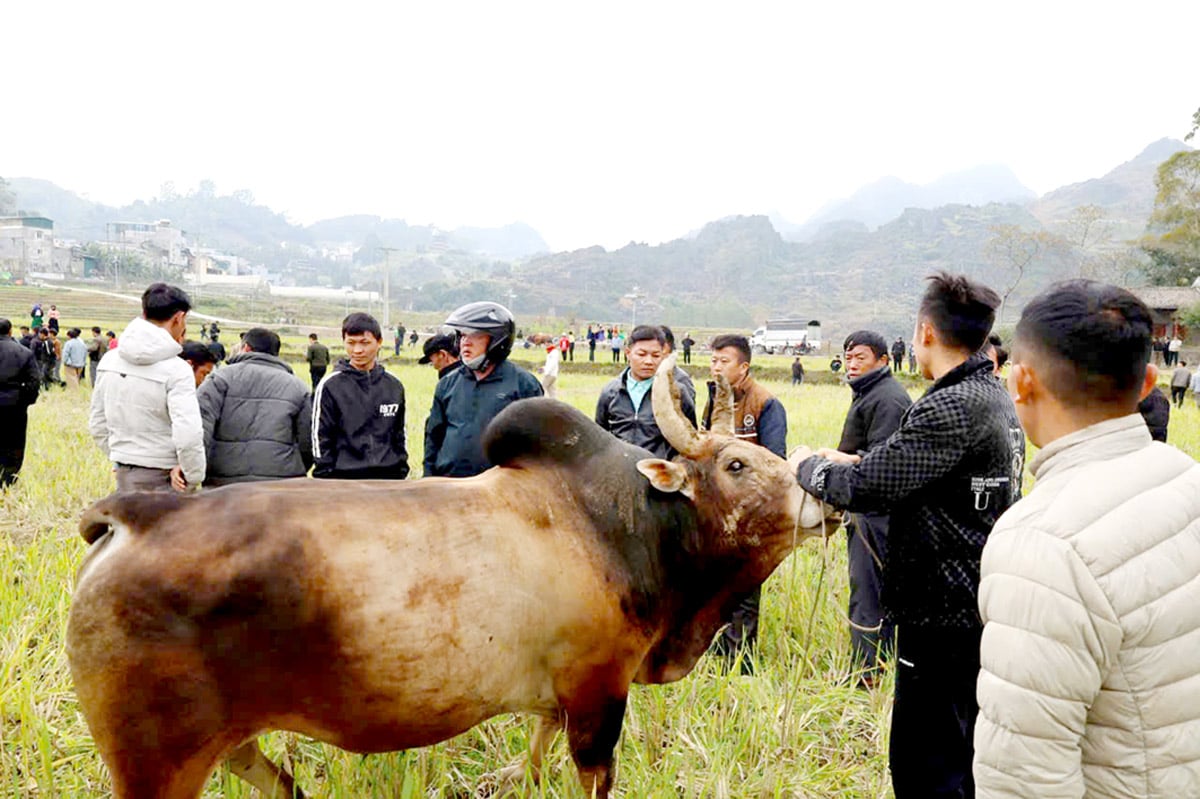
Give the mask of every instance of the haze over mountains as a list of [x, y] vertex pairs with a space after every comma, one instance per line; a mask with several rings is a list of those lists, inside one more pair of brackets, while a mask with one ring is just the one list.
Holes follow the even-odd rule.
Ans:
[[[1097, 257], [1120, 253], [1122, 240], [1139, 236], [1153, 207], [1155, 169], [1166, 157], [1188, 146], [1165, 138], [1102, 176], [1036, 196], [1006, 167], [991, 164], [947, 175], [923, 187], [886, 177], [826, 206], [800, 225], [764, 216], [733, 217], [709, 223], [690, 236], [653, 246], [634, 243], [610, 252], [598, 246], [550, 255], [539, 233], [521, 222], [498, 228], [461, 228], [449, 231], [366, 215], [347, 216], [298, 227], [244, 193], [218, 197], [209, 186], [185, 195], [174, 194], [116, 209], [97, 205], [46, 182], [21, 178], [9, 179], [20, 208], [53, 217], [58, 237], [103, 239], [105, 222], [169, 219], [199, 245], [222, 248], [257, 260], [285, 278], [299, 258], [306, 266], [301, 279], [335, 285], [378, 281], [378, 271], [335, 262], [329, 251], [355, 251], [355, 265], [377, 264], [380, 246], [402, 250], [392, 277], [411, 292], [407, 300], [415, 308], [445, 309], [457, 303], [488, 297], [505, 300], [524, 316], [548, 314], [629, 323], [635, 314], [675, 324], [749, 328], [770, 315], [809, 316], [840, 324], [875, 324], [896, 335], [909, 333], [912, 306], [923, 276], [938, 268], [967, 272], [1005, 290], [1014, 276], [989, 248], [998, 226], [1061, 235], [1057, 243], [1039, 252], [1012, 295], [1016, 304], [1052, 280], [1077, 275]], [[1097, 206], [1107, 238], [1092, 252], [1075, 251], [1068, 240], [1072, 214], [1081, 206]]]

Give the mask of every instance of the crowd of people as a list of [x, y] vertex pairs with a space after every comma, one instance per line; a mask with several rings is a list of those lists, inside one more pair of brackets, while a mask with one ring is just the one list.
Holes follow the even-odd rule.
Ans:
[[[961, 276], [937, 274], [923, 294], [911, 343], [864, 328], [845, 337], [839, 358], [852, 400], [837, 447], [795, 450], [789, 457], [801, 489], [846, 512], [850, 579], [848, 613], [855, 684], [870, 689], [891, 661], [896, 669], [889, 762], [896, 797], [1200, 796], [1200, 549], [1200, 466], [1178, 450], [1154, 443], [1153, 422], [1138, 412], [1158, 392], [1150, 311], [1126, 290], [1086, 280], [1060, 284], [1034, 299], [1023, 311], [1010, 352], [991, 331], [1000, 299], [994, 290]], [[296, 477], [403, 480], [409, 476], [405, 385], [378, 362], [384, 331], [369, 313], [350, 313], [340, 327], [346, 357], [336, 360], [313, 333], [305, 353], [312, 389], [279, 357], [280, 338], [264, 327], [248, 330], [218, 371], [217, 330], [207, 330], [208, 343], [183, 343], [191, 302], [180, 288], [159, 283], [142, 295], [143, 314], [107, 347], [92, 369], [91, 436], [113, 463], [118, 490], [186, 491], [238, 482]], [[495, 302], [475, 302], [454, 310], [439, 333], [424, 340], [421, 362], [438, 370], [438, 381], [424, 427], [424, 476], [469, 477], [490, 468], [481, 439], [488, 422], [512, 402], [555, 393], [560, 363], [573, 358], [573, 333], [549, 340], [541, 380], [508, 359], [518, 335], [513, 314]], [[616, 342], [627, 363], [597, 396], [594, 421], [609, 433], [662, 459], [677, 455], [657, 426], [649, 395], [661, 363], [676, 350], [674, 333], [664, 325], [639, 325], [627, 332], [589, 325], [588, 350]], [[719, 379], [733, 388], [735, 435], [786, 458], [787, 415], [781, 402], [753, 377], [751, 344], [743, 335], [715, 337], [703, 411], [690, 373], [675, 368], [682, 414], [701, 429], [710, 426]], [[21, 467], [26, 411], [46, 379], [51, 331], [41, 328], [32, 347], [13, 341], [9, 321], [0, 319], [0, 479], [10, 484]], [[732, 601], [711, 651], [725, 668], [754, 674], [761, 591]], [[94, 348], [72, 328], [60, 355], [69, 381], [81, 381]], [[914, 402], [895, 376], [904, 361], [933, 384]], [[1176, 404], [1197, 379], [1181, 359], [1170, 383]], [[1031, 465], [1035, 487], [1022, 499], [1027, 437], [1040, 450]], [[685, 364], [696, 342], [689, 333], [681, 341]], [[803, 364], [795, 359], [792, 383], [804, 380]]]

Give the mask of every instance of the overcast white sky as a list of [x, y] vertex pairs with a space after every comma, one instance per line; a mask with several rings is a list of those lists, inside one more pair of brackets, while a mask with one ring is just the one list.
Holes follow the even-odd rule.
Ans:
[[556, 249], [668, 240], [726, 214], [778, 212], [800, 222], [825, 202], [887, 174], [919, 183], [979, 163], [1004, 163], [1037, 192], [1102, 174], [1161, 136], [1182, 137], [1200, 101], [1200, 2], [780, 2], [408, 2], [61, 2], [7, 3], [0, 17], [0, 64], [7, 88], [0, 118], [0, 175], [42, 177], [102, 202], [117, 204], [154, 196], [165, 180], [183, 191], [210, 177], [221, 194], [247, 187], [259, 200], [301, 222], [360, 212], [447, 227], [527, 221]]

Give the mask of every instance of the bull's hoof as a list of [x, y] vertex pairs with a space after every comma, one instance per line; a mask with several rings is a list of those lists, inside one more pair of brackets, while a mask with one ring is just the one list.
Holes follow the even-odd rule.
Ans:
[[477, 799], [507, 799], [524, 795], [526, 786], [526, 766], [524, 762], [518, 762], [493, 772], [484, 775], [477, 786], [476, 795]]

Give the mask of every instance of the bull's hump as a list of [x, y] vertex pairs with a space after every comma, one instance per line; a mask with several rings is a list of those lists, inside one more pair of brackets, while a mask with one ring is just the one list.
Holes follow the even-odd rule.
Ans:
[[543, 398], [534, 398], [511, 404], [495, 417], [485, 432], [483, 440], [484, 451], [490, 463], [499, 466], [516, 466], [540, 462], [564, 465], [570, 465], [606, 451], [618, 452], [620, 443], [577, 409], [559, 401]]

